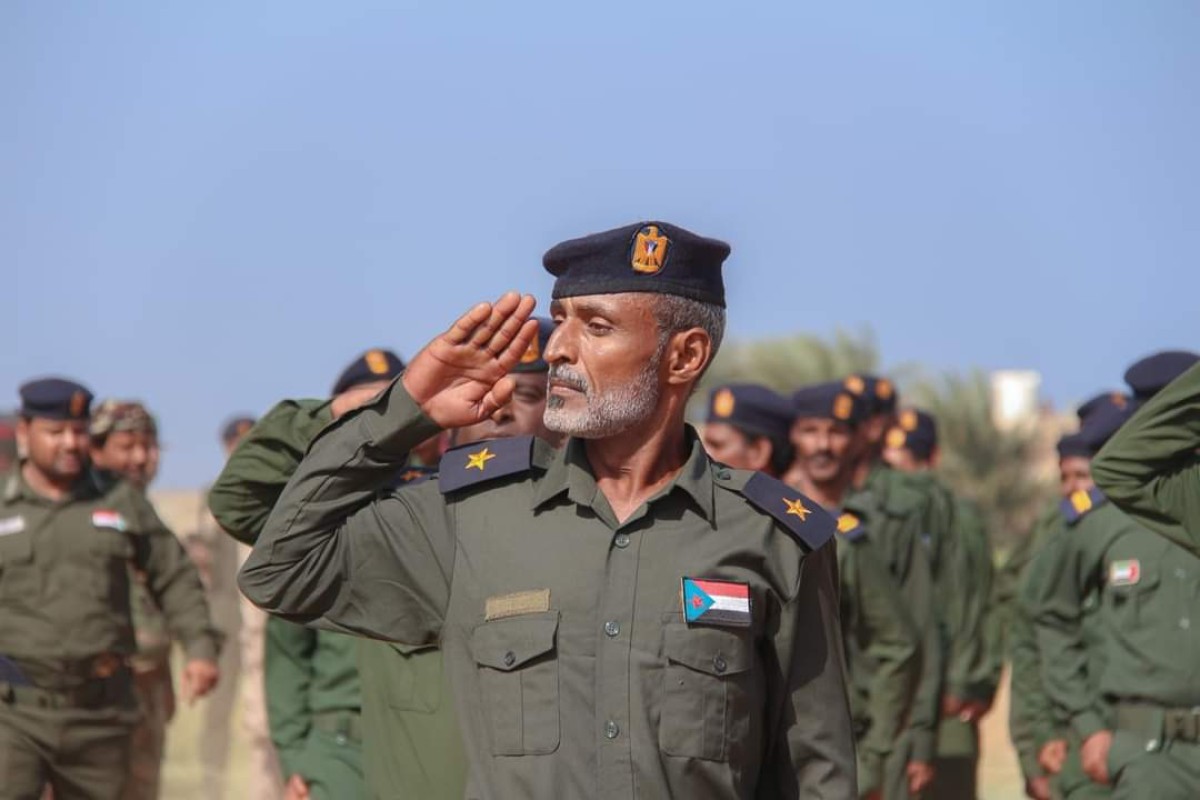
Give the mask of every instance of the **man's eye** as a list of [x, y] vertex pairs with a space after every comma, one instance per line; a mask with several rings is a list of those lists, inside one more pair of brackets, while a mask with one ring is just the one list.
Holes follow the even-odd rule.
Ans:
[[611, 327], [602, 323], [593, 321], [588, 323], [589, 331], [595, 334], [603, 335], [611, 331]]

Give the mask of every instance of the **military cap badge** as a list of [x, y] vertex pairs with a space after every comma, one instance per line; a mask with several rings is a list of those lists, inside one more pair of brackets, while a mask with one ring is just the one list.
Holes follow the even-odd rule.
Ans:
[[664, 267], [669, 245], [669, 239], [660, 233], [658, 226], [654, 225], [649, 225], [639, 230], [635, 237], [631, 259], [631, 264], [634, 271], [645, 274], [656, 274]]

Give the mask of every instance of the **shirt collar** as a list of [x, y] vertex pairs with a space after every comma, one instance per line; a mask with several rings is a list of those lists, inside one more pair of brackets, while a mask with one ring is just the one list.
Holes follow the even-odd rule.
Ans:
[[[571, 438], [553, 459], [534, 492], [533, 509], [538, 510], [565, 492], [569, 500], [579, 505], [592, 506], [599, 490], [587, 459], [584, 440]], [[715, 519], [714, 502], [715, 485], [712, 479], [712, 463], [695, 430], [689, 424], [686, 428], [685, 440], [690, 449], [689, 456], [673, 481], [651, 498], [651, 502], [680, 489], [688, 496], [705, 519], [711, 522]]]

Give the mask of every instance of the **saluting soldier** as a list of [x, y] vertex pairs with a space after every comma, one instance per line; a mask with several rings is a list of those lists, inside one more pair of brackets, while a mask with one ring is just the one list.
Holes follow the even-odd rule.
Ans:
[[100, 479], [88, 466], [88, 417], [92, 393], [74, 381], [52, 378], [25, 383], [17, 432], [23, 459], [3, 480], [0, 498], [0, 763], [3, 767], [0, 797], [36, 798], [48, 782], [58, 800], [118, 797], [128, 772], [131, 736], [138, 714], [128, 660], [136, 651], [130, 604], [129, 563], [146, 574], [146, 587], [166, 615], [170, 632], [182, 643], [188, 658], [181, 678], [184, 698], [199, 697], [213, 688], [218, 677], [219, 634], [213, 629], [197, 572], [173, 534], [164, 525], [139, 489], [126, 482]]
[[427, 346], [380, 399], [336, 421], [318, 435], [277, 505], [240, 577], [243, 590], [266, 609], [299, 621], [417, 644], [441, 642], [470, 766], [467, 797], [854, 797], [855, 777], [838, 621], [833, 522], [814, 502], [765, 475], [715, 466], [683, 418], [688, 397], [720, 344], [725, 316], [721, 266], [730, 248], [667, 223], [641, 223], [561, 244], [547, 252], [543, 263], [556, 278], [551, 311], [557, 326], [545, 353], [551, 366], [546, 425], [572, 437], [561, 452], [527, 437], [452, 449], [441, 460], [439, 479], [381, 494], [413, 445], [441, 429], [476, 424], [505, 406], [514, 388], [508, 374], [536, 336], [532, 298], [512, 294], [476, 306]]

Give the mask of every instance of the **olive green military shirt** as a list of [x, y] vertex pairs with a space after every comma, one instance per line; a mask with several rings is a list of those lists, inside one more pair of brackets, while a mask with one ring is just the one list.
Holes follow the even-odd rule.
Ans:
[[907, 612], [900, 591], [870, 536], [868, 520], [860, 509], [850, 508], [838, 518], [837, 552], [840, 583], [840, 611], [848, 674], [851, 712], [858, 735], [858, 783], [861, 794], [881, 787], [883, 775], [883, 765], [905, 727], [921, 672], [921, 638]]
[[[318, 436], [281, 498], [239, 578], [245, 595], [270, 612], [319, 626], [416, 644], [441, 642], [470, 765], [468, 798], [559, 797], [854, 798], [854, 748], [845, 689], [832, 521], [816, 504], [768, 477], [714, 466], [689, 428], [690, 455], [676, 479], [620, 523], [591, 474], [582, 441], [571, 441], [562, 453], [527, 437], [477, 445], [447, 472], [448, 454], [439, 479], [378, 495], [411, 448], [438, 431], [397, 380], [379, 399], [333, 423]], [[747, 626], [685, 624], [680, 587], [684, 578], [710, 579], [748, 590]], [[762, 485], [770, 489], [773, 516], [758, 509], [744, 493]]]
[[878, 466], [870, 472], [864, 487], [851, 493], [844, 503], [871, 519], [871, 537], [900, 590], [905, 609], [922, 638], [921, 661], [922, 673], [913, 700], [907, 728], [911, 749], [907, 759], [925, 762], [933, 761], [939, 715], [944, 661], [941, 632], [938, 622], [929, 551], [923, 539], [930, 513], [928, 496], [920, 491], [906, 475], [886, 467]]
[[[433, 646], [414, 647], [397, 643], [358, 639], [354, 652], [308, 664], [306, 669], [319, 672], [317, 683], [332, 683], [332, 695], [351, 694], [362, 697], [363, 757], [366, 784], [373, 797], [461, 798], [467, 769], [449, 695], [444, 689], [441, 653]], [[315, 435], [333, 419], [327, 400], [283, 400], [262, 417], [238, 445], [210, 493], [210, 508], [222, 526], [250, 544], [256, 541], [272, 509]], [[273, 736], [277, 717], [295, 721], [280, 736], [294, 742], [312, 721], [305, 722], [311, 704], [302, 696], [290, 691], [288, 674], [299, 671], [305, 660], [284, 653], [274, 658], [283, 674], [268, 690]], [[318, 633], [294, 627], [291, 636], [273, 636], [267, 643], [296, 653], [313, 652]], [[401, 470], [396, 482], [419, 478], [424, 472]], [[286, 630], [291, 623], [273, 619], [268, 632]], [[352, 662], [358, 665], [357, 677], [347, 668]], [[288, 661], [297, 663], [296, 671], [288, 669]], [[340, 636], [321, 631], [320, 637]], [[287, 647], [293, 641], [301, 647]]]
[[1113, 436], [1092, 461], [1092, 474], [1096, 483], [1112, 501], [1146, 527], [1165, 536], [1182, 547], [1200, 556], [1200, 385], [1200, 364], [1196, 364], [1153, 397]]
[[[1146, 530], [1112, 504], [1098, 502], [1043, 550], [1045, 573], [1053, 578], [1028, 586], [1028, 599], [1036, 628], [1046, 692], [1082, 738], [1111, 727], [1107, 702], [1142, 701], [1170, 707], [1200, 707], [1200, 558]], [[1103, 646], [1098, 680], [1087, 672], [1097, 666], [1089, 661], [1087, 633], [1082, 622], [1088, 613], [1087, 596], [1091, 591], [1099, 595], [1099, 639]]]
[[[212, 625], [198, 573], [174, 535], [166, 527], [144, 496], [129, 484], [103, 482], [87, 472], [64, 501], [53, 501], [36, 494], [21, 477], [19, 465], [0, 481], [0, 635], [0, 655], [47, 667], [35, 683], [57, 682], [60, 677], [70, 684], [72, 679], [54, 674], [55, 662], [84, 659], [108, 652], [131, 656], [136, 650], [130, 605], [129, 563], [147, 575], [147, 587], [166, 615], [169, 628], [191, 658], [216, 659], [221, 637]], [[67, 689], [68, 684], [44, 688]]]
[[338, 712], [359, 713], [361, 701], [356, 663], [357, 639], [346, 635], [325, 631], [317, 631], [277, 618], [269, 618], [267, 624], [267, 645], [265, 649], [264, 675], [270, 735], [278, 753], [284, 775], [308, 776], [304, 761], [306, 740], [318, 715]]

